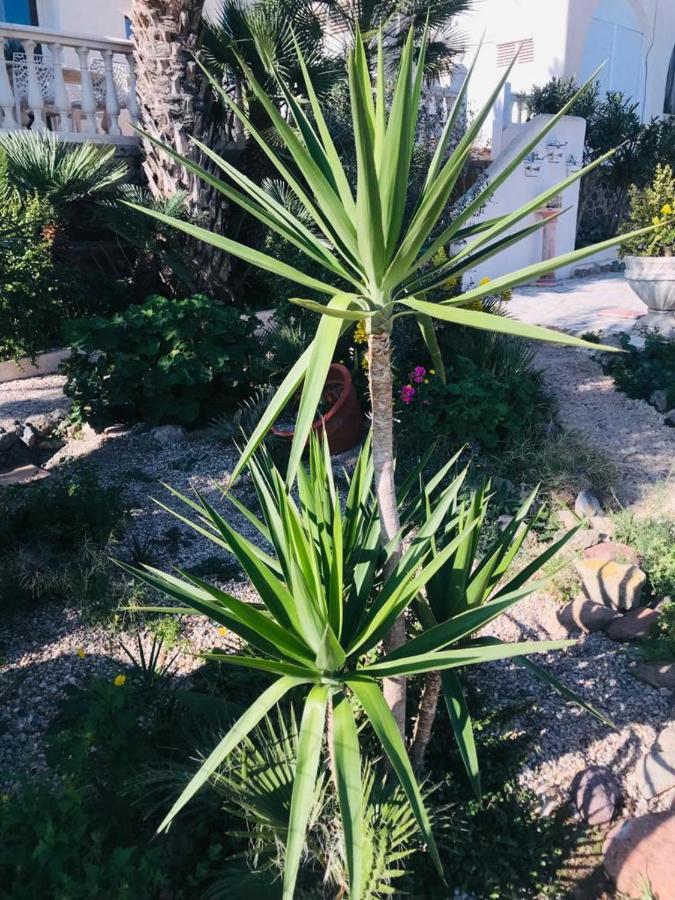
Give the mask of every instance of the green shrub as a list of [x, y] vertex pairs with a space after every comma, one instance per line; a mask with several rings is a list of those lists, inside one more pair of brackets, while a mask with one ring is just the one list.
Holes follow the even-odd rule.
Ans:
[[617, 540], [627, 543], [635, 549], [642, 561], [642, 567], [647, 574], [651, 593], [657, 600], [666, 597], [675, 598], [675, 521], [639, 519], [628, 512], [622, 512], [615, 517], [617, 528]]
[[2, 239], [0, 243], [0, 360], [24, 356], [31, 356], [60, 343], [63, 321], [88, 312], [89, 299], [69, 267], [56, 260], [54, 246], [58, 231], [53, 212], [47, 201], [29, 195], [22, 200], [15, 194], [9, 194], [2, 202]]
[[621, 336], [621, 343], [625, 353], [613, 355], [606, 365], [606, 369], [612, 376], [618, 388], [631, 398], [648, 400], [654, 391], [662, 389], [666, 391], [669, 408], [675, 407], [675, 341], [668, 339], [656, 331], [646, 333], [644, 350], [637, 350], [631, 345], [629, 336], [625, 334]]
[[675, 226], [673, 222], [675, 207], [675, 177], [671, 166], [658, 164], [656, 168], [653, 180], [649, 185], [641, 189], [634, 185], [630, 189], [630, 199], [631, 209], [628, 221], [628, 231], [636, 230], [660, 224], [660, 228], [636, 238], [623, 245], [624, 252], [641, 256], [658, 257], [673, 253], [675, 249]]
[[110, 318], [94, 317], [71, 323], [68, 332], [75, 351], [63, 367], [68, 380], [64, 391], [72, 400], [72, 415], [75, 420], [90, 422], [97, 426], [114, 421], [144, 420], [152, 423], [173, 422], [190, 425], [232, 407], [250, 393], [249, 362], [253, 338], [253, 321], [201, 294], [182, 300], [170, 300], [160, 296], [151, 296], [142, 305], [132, 306]]

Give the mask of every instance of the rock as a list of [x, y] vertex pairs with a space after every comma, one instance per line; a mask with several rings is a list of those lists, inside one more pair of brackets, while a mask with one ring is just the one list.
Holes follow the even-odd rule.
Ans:
[[579, 519], [570, 509], [565, 508], [556, 510], [557, 517], [562, 527], [567, 531], [571, 530], [579, 524]]
[[513, 515], [504, 514], [497, 517], [496, 524], [497, 528], [501, 531], [505, 529], [510, 525], [513, 520]]
[[603, 864], [608, 875], [614, 883], [619, 894], [636, 900], [645, 897], [645, 889], [648, 884], [652, 895], [662, 900], [670, 900], [673, 896], [673, 886], [675, 882], [675, 813], [671, 811], [649, 814], [638, 818], [622, 820], [609, 831], [603, 846]]
[[574, 564], [581, 579], [585, 593], [590, 600], [621, 610], [629, 610], [639, 605], [640, 597], [646, 581], [646, 574], [637, 566], [599, 559], [581, 559]]
[[664, 416], [663, 422], [666, 426], [671, 427], [675, 427], [675, 407], [668, 412]]
[[591, 766], [586, 771], [580, 772], [574, 778], [571, 788], [572, 800], [581, 818], [593, 827], [609, 823], [613, 818], [621, 796], [620, 788], [617, 780], [609, 768], [601, 766]]
[[612, 519], [607, 516], [594, 516], [590, 518], [591, 527], [599, 533], [603, 539], [614, 537], [616, 527]]
[[632, 670], [635, 677], [657, 689], [662, 689], [675, 691], [675, 663], [647, 662], [641, 662]]
[[182, 426], [169, 424], [167, 425], [159, 426], [152, 429], [151, 436], [162, 445], [167, 446], [184, 439], [186, 432]]
[[49, 477], [51, 473], [34, 465], [25, 465], [0, 474], [0, 487], [17, 484], [21, 484], [44, 478]]
[[64, 408], [59, 407], [47, 413], [34, 415], [27, 418], [24, 424], [30, 426], [41, 435], [49, 435], [68, 417], [68, 410]]
[[603, 630], [615, 620], [620, 618], [620, 614], [607, 606], [593, 602], [582, 596], [579, 596], [565, 606], [558, 614], [558, 620], [569, 632], [578, 631], [589, 633]]
[[36, 446], [38, 438], [38, 433], [31, 425], [27, 424], [20, 429], [19, 438], [24, 445], [31, 449]]
[[60, 449], [64, 446], [65, 442], [58, 438], [51, 438], [40, 441], [37, 446], [38, 450], [47, 451], [56, 451]]
[[626, 642], [640, 640], [647, 638], [655, 626], [659, 616], [658, 610], [644, 607], [638, 607], [613, 621], [605, 628], [605, 632], [610, 639], [619, 642]]
[[655, 407], [658, 412], [664, 413], [669, 409], [668, 394], [666, 390], [655, 390], [651, 395], [649, 399], [650, 404]]
[[648, 754], [644, 756], [639, 765], [637, 772], [639, 789], [643, 797], [650, 799], [663, 793], [675, 787], [675, 721], [661, 732]]
[[585, 490], [580, 492], [575, 501], [574, 511], [579, 518], [588, 518], [596, 516], [600, 517], [604, 517], [604, 511], [597, 497], [590, 491]]
[[632, 335], [630, 338], [630, 346], [637, 351], [644, 350], [646, 345], [646, 339], [644, 335]]
[[103, 432], [106, 437], [111, 437], [123, 434], [126, 434], [129, 430], [128, 426], [122, 423], [117, 423], [106, 427]]
[[0, 427], [0, 453], [4, 453], [13, 447], [18, 442], [18, 435], [13, 431], [8, 431]]
[[595, 545], [601, 541], [601, 534], [594, 529], [581, 528], [571, 539], [567, 546], [571, 549], [578, 551], [582, 551], [591, 546]]
[[628, 545], [622, 543], [611, 541], [606, 541], [597, 544], [584, 550], [583, 556], [587, 559], [592, 559], [619, 562], [628, 563], [632, 565], [639, 565], [639, 557], [635, 550]]

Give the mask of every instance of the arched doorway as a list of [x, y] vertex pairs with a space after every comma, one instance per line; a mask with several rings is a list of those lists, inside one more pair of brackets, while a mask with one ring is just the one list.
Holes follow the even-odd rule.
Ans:
[[598, 77], [602, 94], [608, 90], [621, 92], [642, 106], [643, 64], [645, 49], [644, 27], [637, 16], [633, 4], [627, 0], [601, 0], [594, 12], [587, 34], [579, 75], [582, 80], [586, 80], [600, 64], [608, 60]]

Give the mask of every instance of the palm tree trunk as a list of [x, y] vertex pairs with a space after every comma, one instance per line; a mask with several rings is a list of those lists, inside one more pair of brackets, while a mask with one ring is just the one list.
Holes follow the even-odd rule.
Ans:
[[[222, 155], [231, 137], [228, 128], [223, 126], [216, 114], [218, 105], [211, 95], [211, 89], [193, 57], [199, 46], [204, 0], [134, 0], [130, 12], [141, 128], [152, 137], [174, 148], [180, 153], [209, 169], [213, 165], [189, 141], [193, 135]], [[143, 139], [144, 168], [151, 194], [157, 198], [167, 198], [179, 191], [187, 192], [188, 213], [211, 231], [222, 233], [226, 227], [228, 208], [221, 195], [168, 156], [149, 140]], [[228, 256], [205, 242], [190, 242], [189, 251], [194, 260], [194, 272], [198, 288], [212, 290], [227, 286], [230, 265]]]
[[[372, 417], [373, 454], [375, 486], [381, 524], [381, 540], [384, 547], [400, 534], [400, 522], [396, 498], [393, 441], [393, 394], [390, 333], [385, 331], [369, 333], [368, 347], [369, 377]], [[384, 679], [384, 696], [395, 718], [401, 734], [405, 737], [406, 713], [406, 680], [403, 675]], [[384, 640], [385, 651], [390, 652], [405, 643], [405, 618], [401, 615]], [[386, 574], [391, 573], [400, 559], [400, 545], [388, 560]]]

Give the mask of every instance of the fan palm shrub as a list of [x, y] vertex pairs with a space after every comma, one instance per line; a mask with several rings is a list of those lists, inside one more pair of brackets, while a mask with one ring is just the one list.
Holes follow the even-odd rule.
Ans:
[[[248, 443], [232, 476], [237, 476], [289, 400], [302, 388], [287, 474], [288, 483], [294, 482], [340, 333], [357, 321], [364, 324], [368, 333], [369, 382], [372, 412], [375, 479], [383, 546], [391, 546], [389, 575], [398, 564], [400, 526], [394, 478], [391, 332], [398, 317], [416, 317], [441, 378], [444, 373], [432, 320], [581, 347], [594, 346], [572, 336], [475, 310], [476, 302], [619, 243], [619, 237], [527, 267], [442, 300], [436, 292], [448, 282], [541, 229], [545, 223], [523, 224], [538, 209], [609, 157], [608, 153], [511, 212], [477, 223], [473, 221], [495, 192], [571, 108], [576, 96], [542, 126], [495, 178], [470, 198], [449, 224], [436, 231], [481, 128], [510, 75], [518, 55], [505, 71], [491, 96], [450, 154], [446, 152], [465, 103], [468, 77], [441, 134], [419, 199], [410, 219], [404, 216], [423, 83], [428, 38], [426, 32], [416, 53], [412, 28], [401, 54], [390, 102], [382, 35], [379, 40], [374, 75], [368, 65], [364, 43], [358, 33], [347, 61], [357, 160], [356, 195], [344, 172], [301, 52], [297, 56], [309, 105], [305, 110], [276, 69], [275, 79], [293, 122], [288, 121], [242, 60], [249, 87], [273, 124], [283, 152], [277, 151], [213, 77], [211, 83], [293, 192], [311, 220], [310, 227], [196, 137], [192, 142], [222, 171], [221, 179], [164, 144], [164, 152], [297, 248], [324, 273], [319, 278], [223, 235], [148, 209], [146, 213], [245, 261], [326, 296], [326, 303], [296, 297], [293, 301], [320, 316], [314, 340], [287, 374]], [[401, 678], [387, 682], [387, 696], [402, 730], [405, 722], [405, 681]], [[399, 621], [385, 644], [392, 649], [405, 641], [404, 622]], [[443, 265], [433, 265], [435, 254], [443, 247], [454, 248]]]
[[[302, 691], [304, 699], [285, 840], [284, 898], [292, 898], [316, 791], [323, 745], [326, 738], [339, 801], [351, 898], [363, 898], [364, 791], [356, 712], [362, 709], [408, 800], [423, 839], [439, 871], [441, 867], [424, 801], [400, 732], [380, 686], [382, 678], [440, 672], [453, 678], [457, 668], [497, 659], [516, 658], [567, 647], [572, 641], [493, 643], [473, 639], [474, 633], [555, 576], [531, 583], [529, 577], [559, 549], [564, 538], [515, 575], [505, 576], [528, 530], [522, 525], [529, 509], [528, 503], [488, 550], [481, 564], [472, 571], [486, 501], [483, 492], [464, 502], [458, 499], [467, 471], [442, 486], [454, 458], [417, 495], [414, 489], [419, 469], [400, 487], [396, 501], [406, 506], [404, 534], [411, 535], [401, 553], [395, 539], [381, 546], [378, 506], [373, 496], [374, 468], [369, 439], [347, 484], [344, 508], [334, 482], [327, 443], [311, 437], [309, 471], [298, 465], [298, 502], [280, 473], [264, 455], [248, 462], [261, 513], [259, 517], [228, 492], [227, 499], [248, 520], [266, 550], [235, 529], [201, 495], [195, 500], [171, 491], [186, 507], [185, 513], [159, 503], [181, 521], [237, 558], [261, 599], [258, 605], [249, 604], [186, 572], [167, 573], [146, 565], [140, 569], [120, 564], [146, 584], [180, 602], [180, 606], [144, 608], [146, 612], [205, 615], [237, 636], [247, 647], [241, 654], [215, 650], [207, 655], [225, 665], [244, 666], [275, 679], [223, 737], [182, 792], [159, 828], [166, 828], [181, 809], [213, 776], [262, 718], [291, 691]], [[456, 679], [444, 683], [450, 714], [469, 773], [476, 779], [471, 727]], [[376, 649], [395, 621], [413, 605], [426, 628], [405, 646], [378, 659]], [[419, 598], [426, 588], [430, 593], [426, 604]]]

